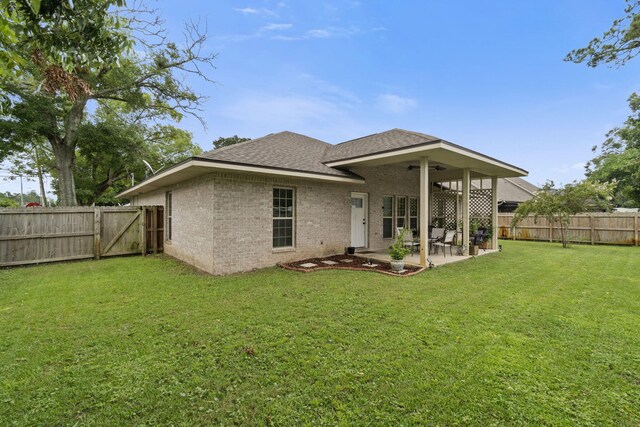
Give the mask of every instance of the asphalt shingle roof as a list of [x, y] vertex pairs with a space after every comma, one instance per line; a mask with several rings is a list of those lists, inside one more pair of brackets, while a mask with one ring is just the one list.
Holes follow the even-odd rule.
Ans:
[[[537, 186], [519, 177], [512, 177], [510, 178], [498, 178], [497, 186], [498, 190], [498, 194], [497, 196], [499, 200], [513, 202], [523, 202], [529, 200], [539, 189]], [[491, 179], [482, 179], [482, 188], [490, 188], [491, 184]], [[474, 188], [480, 188], [476, 181], [471, 183]]]
[[441, 141], [441, 139], [430, 135], [395, 128], [384, 132], [378, 133], [348, 141], [332, 146], [327, 151], [324, 157], [324, 161], [327, 162], [350, 159], [367, 155], [405, 148], [433, 142]]
[[344, 177], [358, 177], [354, 174], [327, 166], [322, 163], [325, 152], [333, 146], [323, 141], [292, 132], [284, 131], [240, 143], [230, 146], [217, 149], [201, 154], [198, 158], [238, 164], [275, 168], [287, 170], [316, 173]]

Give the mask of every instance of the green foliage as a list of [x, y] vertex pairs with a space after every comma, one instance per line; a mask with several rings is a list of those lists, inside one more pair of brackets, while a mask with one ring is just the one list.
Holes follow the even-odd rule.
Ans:
[[69, 73], [90, 72], [119, 59], [123, 53], [131, 51], [133, 44], [128, 27], [128, 19], [114, 10], [125, 6], [126, 2], [122, 0], [4, 0], [0, 15], [0, 46], [3, 53], [0, 57], [0, 70], [12, 72], [21, 71], [32, 60], [34, 55], [38, 56], [42, 67], [57, 66]]
[[78, 132], [76, 164], [76, 185], [78, 202], [83, 205], [117, 205], [123, 202], [115, 196], [131, 186], [131, 174], [139, 181], [147, 177], [147, 169], [143, 161], [147, 161], [155, 171], [196, 155], [202, 151], [200, 147], [192, 142], [192, 133], [164, 124], [148, 125], [144, 122], [136, 121], [136, 116], [128, 113], [113, 102], [105, 102], [98, 110], [92, 119], [82, 124]]
[[[630, 108], [634, 114], [628, 118], [623, 127], [613, 129], [607, 134], [607, 138], [600, 148], [593, 146], [593, 151], [598, 155], [587, 164], [586, 173], [589, 180], [593, 182], [605, 183], [618, 182], [613, 201], [615, 205], [623, 207], [640, 207], [640, 97], [634, 92], [629, 99]], [[587, 65], [594, 67], [604, 63], [614, 63], [621, 66], [634, 57], [640, 52], [640, 0], [626, 0], [625, 17], [614, 21], [612, 27], [600, 38], [593, 39], [587, 47], [574, 50], [568, 54], [565, 60], [579, 63], [587, 61]]]
[[411, 249], [405, 246], [404, 241], [404, 237], [407, 232], [411, 231], [407, 229], [402, 229], [400, 233], [397, 236], [393, 244], [388, 248], [388, 252], [392, 259], [393, 260], [403, 260], [410, 252], [411, 254]]
[[[28, 152], [34, 141], [47, 140], [55, 164], [59, 200], [62, 205], [75, 205], [79, 198], [82, 203], [89, 201], [91, 194], [99, 196], [100, 189], [120, 178], [116, 167], [103, 168], [96, 174], [98, 158], [110, 158], [116, 162], [118, 153], [135, 151], [131, 144], [138, 143], [149, 137], [158, 144], [149, 154], [143, 146], [136, 149], [151, 157], [170, 162], [182, 157], [181, 152], [196, 152], [190, 141], [190, 134], [171, 126], [187, 114], [197, 117], [204, 98], [194, 92], [185, 82], [184, 75], [198, 76], [208, 82], [207, 67], [212, 65], [215, 54], [203, 55], [206, 38], [195, 25], [188, 26], [185, 32], [185, 42], [179, 45], [165, 40], [157, 18], [148, 10], [126, 11], [124, 0], [42, 0], [37, 14], [22, 1], [10, 1], [13, 11], [20, 14], [20, 19], [15, 18], [17, 44], [3, 46], [20, 55], [25, 63], [2, 79], [3, 94], [14, 103], [0, 121], [0, 138], [7, 143], [0, 148], [0, 160]], [[100, 119], [86, 114], [87, 105], [100, 106], [108, 102], [119, 103], [117, 108], [134, 118], [122, 126], [143, 126], [146, 130], [127, 136], [112, 124], [100, 123]], [[103, 138], [111, 133], [117, 137], [116, 148], [97, 141], [95, 148], [86, 138], [80, 147], [79, 136], [89, 134]], [[76, 194], [75, 181], [81, 182], [80, 197]], [[131, 49], [135, 39], [138, 43], [135, 54]], [[87, 177], [94, 187], [87, 192]], [[85, 169], [73, 175], [77, 165]]]
[[568, 226], [571, 215], [586, 212], [598, 207], [602, 209], [609, 209], [616, 183], [599, 183], [587, 181], [575, 182], [556, 189], [554, 183], [549, 181], [529, 200], [519, 205], [515, 212], [512, 222], [512, 226], [517, 225], [523, 218], [532, 215], [536, 221], [540, 216], [545, 218], [551, 223], [560, 223], [562, 246], [568, 248]]
[[221, 137], [216, 140], [213, 141], [213, 145], [214, 149], [217, 149], [228, 146], [235, 145], [235, 144], [250, 140], [250, 138], [245, 138], [235, 135], [231, 137]]
[[305, 425], [564, 426], [635, 426], [640, 418], [640, 396], [638, 392], [640, 333], [640, 266], [637, 247], [578, 246], [569, 252], [551, 244], [503, 241], [504, 251], [401, 278], [367, 272], [321, 271], [306, 275], [275, 268], [217, 278], [194, 271], [166, 257], [130, 257], [0, 270], [0, 419], [19, 425]]
[[18, 201], [14, 200], [14, 198], [9, 196], [5, 194], [0, 193], [0, 208], [16, 208], [20, 206]]
[[607, 134], [607, 139], [600, 147], [594, 146], [593, 150], [598, 155], [588, 163], [586, 169], [586, 175], [590, 181], [603, 183], [616, 181], [618, 183], [614, 196], [613, 202], [616, 206], [625, 207], [640, 207], [640, 97], [634, 93], [629, 100], [630, 105], [633, 115], [628, 118], [623, 127], [614, 129]]
[[[20, 207], [20, 203], [21, 197], [20, 193], [12, 193], [8, 191], [4, 193], [0, 193], [0, 207]], [[40, 196], [33, 190], [23, 194], [22, 198], [25, 204], [32, 202], [40, 203]]]
[[605, 32], [601, 38], [593, 38], [586, 47], [573, 50], [566, 56], [565, 61], [569, 61], [577, 63], [586, 62], [588, 66], [595, 67], [603, 63], [614, 63], [620, 66], [636, 56], [640, 51], [640, 0], [626, 0], [625, 17], [620, 19], [616, 19], [609, 30]]

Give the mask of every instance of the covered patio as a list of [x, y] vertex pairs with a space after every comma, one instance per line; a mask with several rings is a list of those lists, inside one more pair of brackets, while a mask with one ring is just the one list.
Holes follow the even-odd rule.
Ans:
[[[457, 255], [456, 252], [457, 247], [454, 246], [452, 257], [447, 250], [446, 257], [442, 250], [437, 253], [432, 253], [427, 257], [433, 264], [436, 267], [469, 259], [475, 257], [468, 255]], [[389, 256], [385, 248], [373, 251], [366, 250], [356, 251], [356, 255], [365, 258], [370, 258], [374, 260], [389, 261]], [[418, 252], [408, 255], [404, 260], [406, 264], [418, 266], [422, 266], [420, 259], [420, 253]], [[486, 250], [480, 249], [477, 256], [482, 256], [484, 255], [498, 252], [498, 249], [488, 249]]]
[[[483, 154], [432, 136], [398, 129], [337, 145], [332, 154], [337, 159], [326, 162], [327, 166], [352, 170], [367, 169], [371, 170], [380, 167], [391, 166], [408, 174], [400, 179], [410, 183], [419, 182], [419, 197], [413, 198], [418, 205], [416, 220], [414, 224], [392, 219], [393, 237], [397, 228], [411, 228], [419, 235], [419, 254], [407, 257], [406, 262], [426, 267], [430, 257], [436, 266], [468, 258], [471, 241], [470, 231], [476, 228], [483, 228], [491, 231], [489, 241], [490, 250], [480, 250], [480, 256], [498, 249], [497, 239], [498, 217], [497, 182], [499, 178], [527, 176], [527, 171]], [[433, 255], [428, 253], [428, 231], [431, 226], [457, 232], [455, 245], [461, 248], [462, 256], [454, 256]], [[363, 255], [369, 254], [373, 258], [389, 260], [385, 248], [370, 246], [357, 252]], [[412, 201], [405, 197], [400, 197], [410, 210]], [[388, 231], [389, 223], [385, 223], [386, 231], [386, 240], [390, 237]]]

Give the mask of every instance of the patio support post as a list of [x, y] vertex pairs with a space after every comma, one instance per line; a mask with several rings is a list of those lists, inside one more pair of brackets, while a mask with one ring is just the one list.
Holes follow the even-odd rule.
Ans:
[[498, 181], [496, 176], [491, 176], [492, 200], [492, 238], [491, 246], [494, 250], [498, 248], [498, 202], [497, 183]]
[[420, 264], [423, 268], [427, 266], [428, 248], [428, 235], [429, 213], [429, 179], [428, 158], [424, 157], [420, 159], [420, 205], [419, 209], [420, 247]]
[[464, 255], [467, 256], [469, 255], [469, 246], [470, 242], [469, 235], [470, 228], [469, 227], [470, 223], [469, 218], [469, 209], [470, 187], [470, 169], [463, 169], [462, 182], [462, 197], [463, 231], [462, 236], [464, 251]]

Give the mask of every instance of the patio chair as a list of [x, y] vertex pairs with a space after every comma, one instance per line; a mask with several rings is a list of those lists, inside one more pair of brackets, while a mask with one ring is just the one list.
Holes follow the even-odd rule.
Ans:
[[443, 247], [443, 254], [445, 258], [446, 256], [446, 247], [448, 246], [450, 249], [450, 254], [452, 257], [452, 249], [454, 237], [456, 233], [456, 231], [447, 231], [445, 236], [443, 240], [441, 241], [434, 242], [433, 244], [436, 248], [437, 252], [439, 247]]
[[435, 227], [430, 230], [429, 239], [429, 243], [430, 249], [434, 243], [438, 242], [443, 240], [445, 236], [445, 228], [444, 228]]
[[397, 235], [400, 235], [404, 230], [403, 238], [403, 242], [405, 247], [411, 248], [411, 252], [412, 256], [416, 249], [419, 249], [420, 243], [414, 238], [413, 231], [409, 229], [404, 229], [397, 227]]

